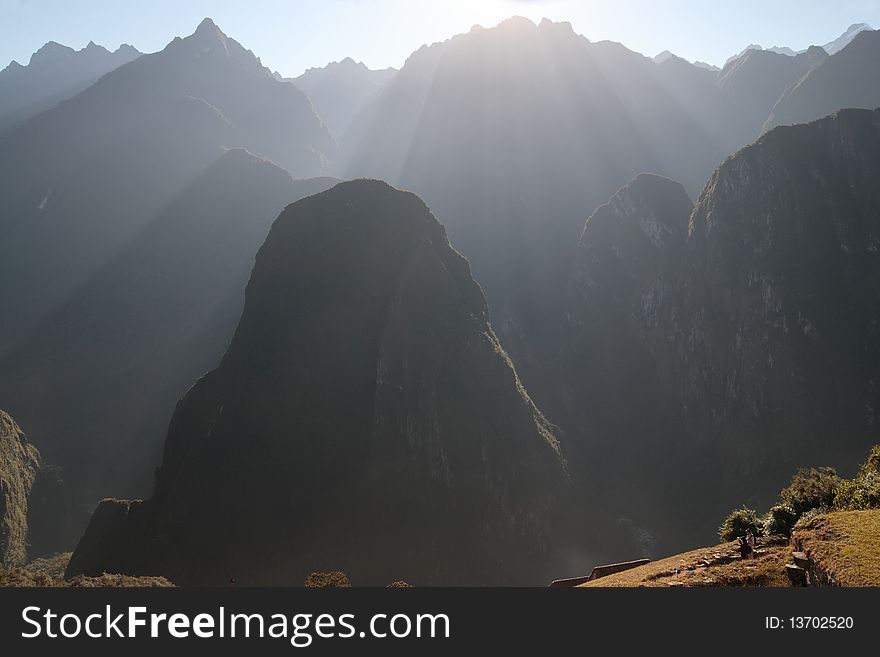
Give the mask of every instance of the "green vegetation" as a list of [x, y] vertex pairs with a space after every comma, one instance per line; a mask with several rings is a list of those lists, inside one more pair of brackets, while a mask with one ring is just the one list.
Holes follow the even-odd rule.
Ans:
[[720, 539], [730, 541], [744, 535], [750, 529], [754, 535], [776, 535], [791, 536], [793, 529], [832, 511], [873, 509], [880, 508], [880, 445], [875, 445], [860, 468], [856, 477], [851, 480], [842, 479], [832, 467], [801, 468], [793, 477], [789, 485], [780, 492], [780, 503], [772, 507], [763, 518], [759, 519], [755, 511], [744, 507], [732, 512], [725, 520], [719, 531]]
[[727, 517], [719, 530], [719, 535], [722, 541], [729, 542], [746, 535], [749, 530], [755, 536], [763, 535], [763, 525], [762, 521], [758, 516], [755, 510], [744, 507], [734, 511]]
[[778, 504], [773, 506], [764, 518], [763, 525], [764, 533], [769, 536], [778, 535], [789, 536], [793, 527], [798, 520], [799, 516], [791, 507], [783, 504]]
[[876, 445], [872, 449], [866, 461], [861, 467], [857, 476], [852, 480], [844, 481], [837, 490], [834, 501], [834, 507], [843, 510], [860, 510], [876, 508], [880, 508], [880, 445]]
[[25, 563], [27, 554], [28, 510], [28, 499], [37, 472], [40, 466], [40, 455], [36, 448], [28, 442], [23, 432], [9, 415], [0, 410], [0, 566], [10, 566]]
[[835, 495], [843, 480], [839, 477], [834, 469], [829, 467], [802, 469], [797, 472], [792, 479], [790, 485], [780, 492], [780, 498], [783, 504], [789, 507], [799, 516], [812, 509], [833, 506]]

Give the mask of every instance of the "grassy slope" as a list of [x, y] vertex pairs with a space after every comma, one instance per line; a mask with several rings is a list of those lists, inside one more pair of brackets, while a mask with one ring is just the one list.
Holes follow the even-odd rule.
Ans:
[[[726, 543], [673, 556], [582, 585], [592, 587], [709, 586], [788, 586], [789, 582], [784, 570], [785, 563], [791, 563], [792, 544], [781, 538], [761, 539], [757, 558], [741, 560], [736, 550], [736, 543]], [[839, 512], [818, 516], [796, 527], [792, 541], [798, 549], [806, 552], [820, 570], [842, 586], [880, 586], [880, 510]]]
[[796, 527], [792, 538], [793, 544], [806, 553], [820, 570], [841, 586], [863, 586], [880, 587], [880, 510], [872, 510], [839, 512], [818, 516]]

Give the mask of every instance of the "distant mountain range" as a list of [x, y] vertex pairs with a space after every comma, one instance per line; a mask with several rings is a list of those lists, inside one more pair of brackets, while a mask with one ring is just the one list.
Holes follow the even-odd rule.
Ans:
[[[820, 46], [829, 56], [835, 54], [844, 48], [861, 32], [873, 30], [871, 26], [866, 23], [858, 23], [850, 26], [847, 30], [834, 40]], [[738, 54], [731, 57], [725, 62], [725, 67], [730, 64], [735, 60], [754, 50], [766, 50], [766, 51], [793, 57], [800, 54], [806, 53], [809, 49], [795, 51], [788, 47], [775, 46], [770, 48], [765, 49], [761, 46], [757, 44], [751, 44]]]
[[76, 95], [94, 83], [103, 75], [139, 57], [141, 53], [131, 46], [123, 43], [114, 53], [92, 42], [79, 52], [51, 40], [32, 55], [27, 66], [14, 61], [0, 72], [0, 135], [28, 119]]
[[374, 97], [381, 86], [394, 77], [397, 69], [370, 70], [361, 62], [355, 62], [350, 58], [346, 58], [339, 62], [333, 62], [322, 68], [310, 68], [300, 76], [290, 80], [299, 88], [309, 96], [316, 111], [327, 124], [332, 134], [338, 139], [344, 136], [353, 119], [368, 101]]

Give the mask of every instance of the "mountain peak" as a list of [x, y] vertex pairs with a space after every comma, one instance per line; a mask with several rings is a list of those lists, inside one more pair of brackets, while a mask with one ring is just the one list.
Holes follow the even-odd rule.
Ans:
[[195, 34], [203, 33], [212, 33], [216, 31], [220, 31], [219, 28], [210, 17], [205, 17], [200, 23], [197, 28]]
[[67, 57], [75, 52], [72, 48], [65, 46], [54, 41], [49, 41], [34, 53], [30, 59], [29, 65], [43, 65]]
[[192, 35], [193, 39], [200, 42], [218, 42], [225, 43], [227, 36], [214, 22], [210, 17], [205, 17], [200, 23]]
[[505, 19], [498, 24], [497, 28], [506, 29], [534, 29], [538, 26], [530, 19], [522, 16], [512, 16], [506, 19]]

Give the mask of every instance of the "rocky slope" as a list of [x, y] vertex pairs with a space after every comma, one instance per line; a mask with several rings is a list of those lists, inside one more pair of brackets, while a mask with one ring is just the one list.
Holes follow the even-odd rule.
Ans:
[[[622, 190], [588, 221], [577, 250], [567, 296], [563, 347], [537, 393], [552, 417], [566, 430], [573, 455], [589, 454], [594, 463], [611, 459], [625, 470], [610, 477], [581, 465], [623, 499], [622, 506], [640, 510], [644, 522], [669, 523], [663, 533], [680, 535], [679, 548], [695, 528], [742, 502], [766, 506], [794, 463], [826, 462], [846, 471], [871, 442], [878, 403], [880, 244], [876, 179], [880, 165], [880, 111], [845, 110], [812, 124], [777, 128], [724, 162], [712, 177], [692, 212], [683, 190], [672, 182], [644, 176]], [[692, 490], [705, 491], [696, 501]]]
[[523, 576], [516, 566], [527, 563], [536, 578], [546, 557], [552, 504], [567, 485], [557, 435], [526, 394], [489, 323], [486, 303], [464, 259], [450, 247], [443, 229], [419, 198], [376, 181], [364, 180], [342, 184], [289, 206], [278, 218], [257, 257], [238, 329], [219, 367], [197, 382], [175, 409], [153, 495], [147, 502], [103, 501], [98, 508], [71, 561], [67, 575], [107, 572], [166, 575], [178, 583], [223, 584], [231, 577], [248, 584], [299, 584], [312, 571], [341, 569], [365, 583], [382, 584], [401, 578], [418, 583], [511, 583]]
[[9, 415], [0, 410], [0, 566], [17, 565], [25, 562], [27, 555], [28, 519], [28, 500], [35, 477], [40, 467], [40, 454]]

